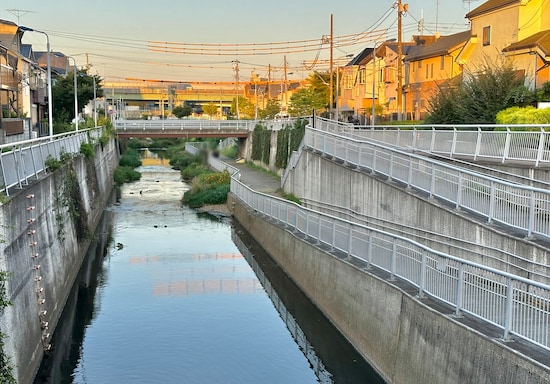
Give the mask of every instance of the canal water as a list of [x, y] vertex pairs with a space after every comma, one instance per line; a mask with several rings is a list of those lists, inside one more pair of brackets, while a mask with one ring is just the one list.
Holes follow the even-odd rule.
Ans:
[[148, 160], [139, 170], [142, 174], [141, 181], [123, 186], [118, 198], [106, 211], [95, 240], [73, 289], [52, 341], [53, 351], [43, 362], [34, 384], [55, 383], [87, 384], [130, 383], [134, 384], [209, 383], [384, 383], [368, 365], [241, 227], [230, 218], [202, 214], [181, 205], [180, 200], [188, 185], [182, 182], [177, 171], [171, 170], [163, 160]]

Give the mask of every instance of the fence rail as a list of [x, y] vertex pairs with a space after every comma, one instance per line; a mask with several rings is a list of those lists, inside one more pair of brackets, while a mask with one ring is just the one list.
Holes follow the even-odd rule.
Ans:
[[46, 161], [50, 156], [58, 160], [63, 152], [70, 153], [77, 153], [81, 150], [79, 145], [98, 139], [104, 130], [100, 127], [98, 128], [70, 132], [49, 137], [29, 140], [7, 144], [0, 146], [0, 191], [9, 197], [9, 189], [13, 187], [22, 187], [28, 185], [30, 179], [39, 175], [47, 171]]
[[479, 173], [413, 154], [370, 141], [361, 140], [326, 131], [311, 128], [307, 128], [304, 140], [306, 147], [349, 165], [385, 176], [390, 180], [399, 181], [409, 188], [414, 188], [427, 194], [431, 197], [436, 197], [452, 205], [456, 208], [472, 212], [486, 218], [489, 223], [498, 223], [522, 231], [528, 236], [539, 236], [545, 239], [550, 239], [550, 190], [508, 182]]
[[533, 343], [550, 351], [550, 286], [526, 279], [433, 250], [411, 240], [380, 230], [308, 209], [294, 203], [255, 191], [238, 181], [238, 173], [231, 178], [231, 192], [246, 205], [264, 215], [269, 219], [275, 220], [297, 235], [309, 238], [353, 258], [359, 259], [389, 273], [390, 279], [399, 278], [407, 281], [417, 287], [419, 297], [426, 295], [444, 302], [453, 307], [456, 315], [460, 316], [466, 313], [489, 323], [501, 329], [503, 340], [510, 340], [513, 336]]
[[512, 162], [537, 166], [550, 166], [550, 125], [510, 125], [506, 126], [486, 125], [480, 125], [442, 126], [392, 127], [359, 127], [347, 128], [348, 133], [358, 139], [368, 139], [418, 151], [451, 157], [471, 158], [475, 161], [480, 160], [497, 161], [501, 163]]

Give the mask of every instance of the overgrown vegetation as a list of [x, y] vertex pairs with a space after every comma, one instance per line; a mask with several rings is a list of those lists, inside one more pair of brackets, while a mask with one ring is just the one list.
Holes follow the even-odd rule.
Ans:
[[[16, 381], [12, 374], [13, 368], [10, 357], [6, 355], [4, 349], [5, 344], [4, 340], [6, 336], [4, 333], [0, 332], [0, 383], [11, 384], [16, 384]], [[0, 314], [2, 314], [4, 309], [13, 304], [8, 300], [7, 294], [6, 283], [11, 276], [11, 273], [4, 271], [0, 271]]]
[[286, 168], [292, 152], [298, 149], [305, 133], [305, 128], [307, 124], [307, 120], [295, 120], [293, 125], [288, 125], [277, 133], [277, 149], [275, 163], [276, 168]]
[[426, 119], [426, 123], [431, 124], [494, 124], [498, 112], [514, 106], [524, 107], [532, 104], [535, 99], [535, 93], [529, 90], [525, 85], [525, 74], [514, 69], [511, 62], [503, 62], [498, 64], [486, 63], [476, 74], [466, 75], [462, 82], [457, 81], [447, 83], [439, 89], [439, 91], [430, 102], [429, 109], [429, 114]]
[[141, 174], [134, 169], [141, 166], [142, 162], [141, 162], [139, 154], [136, 149], [129, 147], [122, 155], [119, 162], [119, 166], [115, 170], [113, 174], [114, 180], [117, 186], [121, 186], [122, 184], [140, 180]]
[[182, 201], [190, 207], [193, 208], [197, 208], [211, 204], [223, 204], [227, 201], [227, 197], [230, 187], [230, 175], [228, 171], [220, 172], [211, 172], [201, 174], [193, 178], [190, 189], [184, 193]]

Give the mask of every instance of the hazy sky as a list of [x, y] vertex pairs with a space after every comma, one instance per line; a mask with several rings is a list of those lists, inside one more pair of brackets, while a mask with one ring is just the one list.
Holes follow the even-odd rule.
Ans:
[[[252, 71], [266, 78], [269, 64], [272, 68], [272, 78], [282, 77], [285, 53], [288, 78], [306, 77], [317, 57], [316, 70], [327, 70], [331, 44], [321, 44], [323, 36], [330, 37], [330, 16], [333, 14], [334, 58], [358, 53], [376, 41], [397, 37], [397, 11], [393, 8], [395, 0], [238, 0], [234, 1], [222, 0], [158, 0], [154, 1], [130, 0], [57, 0], [53, 2], [41, 0], [2, 0], [1, 18], [48, 33], [52, 50], [76, 57], [78, 67], [86, 64], [86, 53], [93, 72], [114, 81], [129, 78], [186, 81], [235, 81], [235, 61], [239, 60], [239, 79], [249, 80]], [[409, 41], [412, 34], [418, 34], [418, 23], [424, 16], [424, 34], [438, 33], [445, 35], [459, 32], [467, 28], [466, 13], [485, 1], [441, 0], [402, 0], [409, 5], [409, 13], [403, 17], [403, 41]], [[35, 51], [45, 51], [46, 36], [26, 31], [23, 42], [32, 44]], [[151, 52], [151, 41], [161, 42], [172, 52]], [[283, 47], [292, 47], [291, 51], [285, 52]], [[256, 43], [253, 50], [249, 44]]]

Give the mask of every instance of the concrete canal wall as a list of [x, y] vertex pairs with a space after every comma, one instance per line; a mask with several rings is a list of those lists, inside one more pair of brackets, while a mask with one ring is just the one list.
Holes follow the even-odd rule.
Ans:
[[442, 384], [467, 383], [523, 383], [540, 384], [550, 382], [550, 373], [548, 369], [508, 348], [496, 336], [490, 337], [480, 333], [454, 319], [431, 308], [395, 283], [328, 253], [297, 237], [286, 229], [266, 220], [241, 204], [231, 195], [227, 203], [235, 218], [285, 271], [388, 383], [403, 384], [434, 383]]
[[[445, 237], [448, 244], [455, 246], [452, 255], [501, 270], [548, 284], [548, 280], [540, 276], [548, 276], [550, 261], [550, 250], [542, 244], [526, 239], [524, 234], [518, 232], [514, 234], [508, 229], [490, 224], [463, 211], [456, 211], [453, 206], [406, 188], [391, 181], [371, 175], [368, 171], [353, 169], [312, 152], [304, 151], [294, 169], [290, 172], [284, 186], [285, 192], [291, 193], [300, 198], [346, 207], [357, 213], [394, 223], [393, 233], [399, 234], [399, 227], [406, 228], [408, 233], [414, 233], [416, 229], [420, 237], [407, 235], [429, 247], [448, 253], [448, 249], [439, 242], [421, 237], [423, 231], [433, 232]], [[536, 267], [532, 262], [540, 263]], [[462, 253], [456, 249], [463, 249]]]
[[12, 305], [6, 308], [0, 317], [0, 327], [5, 336], [4, 353], [9, 357], [14, 368], [14, 376], [19, 384], [32, 383], [48, 345], [101, 216], [113, 189], [113, 172], [118, 163], [118, 150], [116, 140], [111, 140], [105, 145], [96, 145], [94, 159], [87, 159], [80, 154], [53, 173], [47, 173], [38, 180], [30, 180], [30, 185], [20, 190], [12, 191], [8, 202], [0, 206], [1, 238], [3, 242], [0, 255], [0, 270], [9, 271], [11, 276], [7, 283], [7, 295]]

